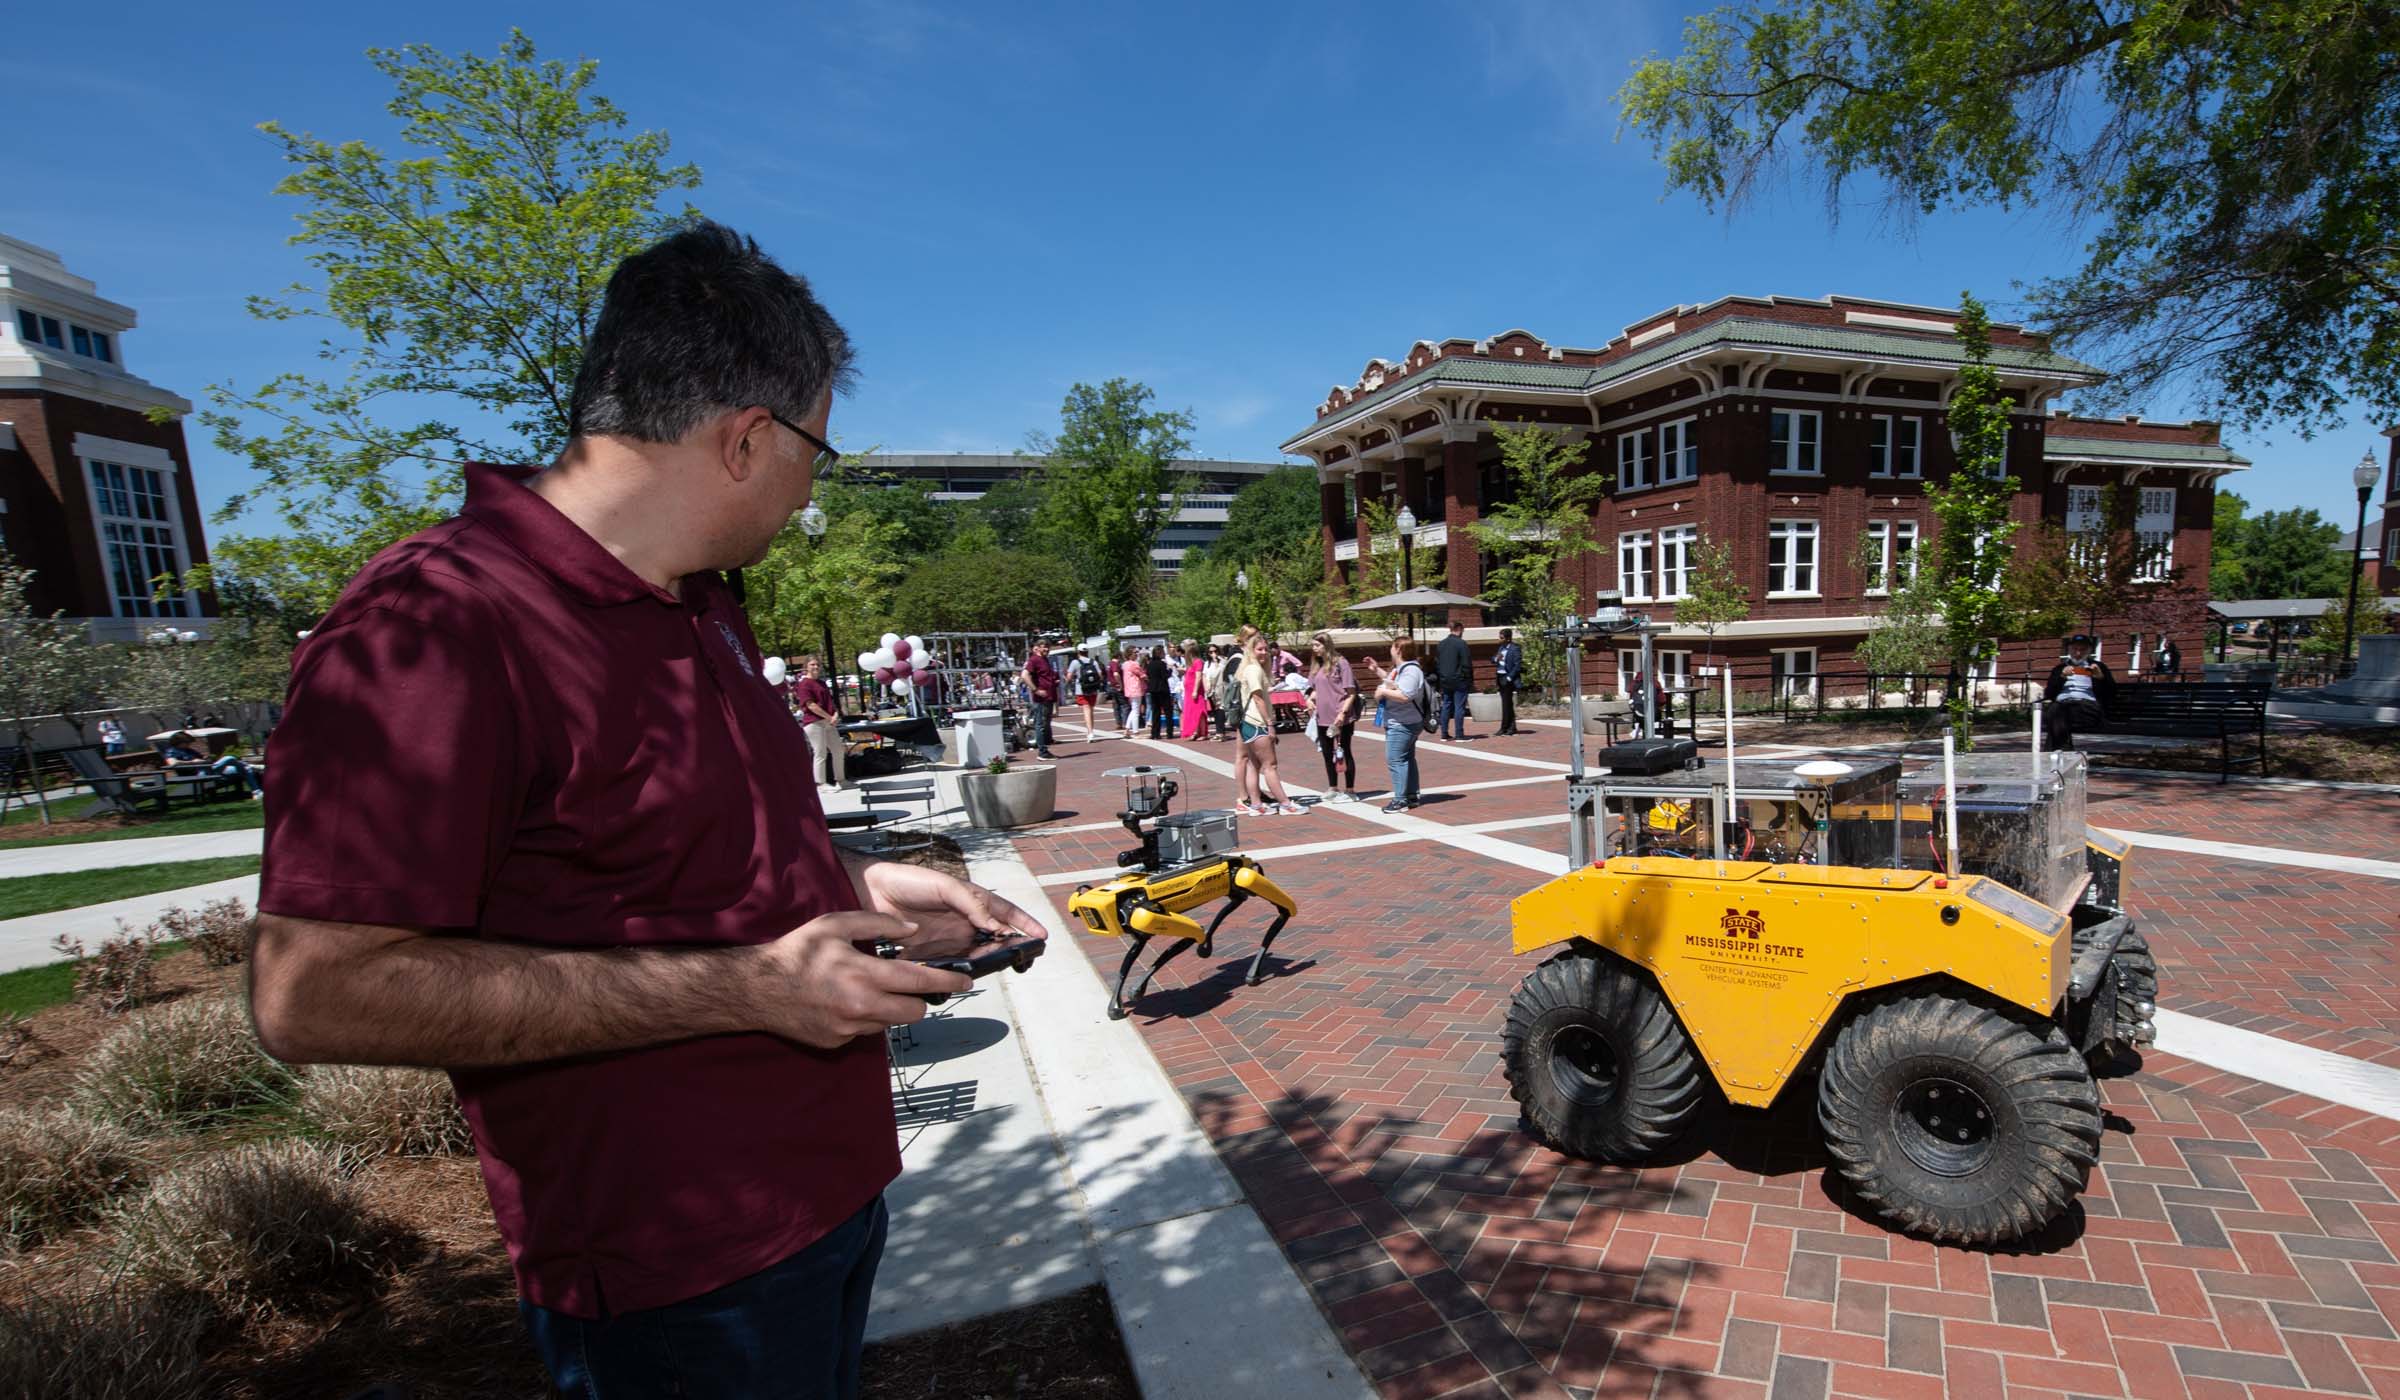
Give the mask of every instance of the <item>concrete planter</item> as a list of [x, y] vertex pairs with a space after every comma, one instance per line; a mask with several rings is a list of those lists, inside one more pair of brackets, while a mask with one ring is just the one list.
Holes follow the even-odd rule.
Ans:
[[1619, 730], [1630, 726], [1632, 711], [1629, 701], [1586, 696], [1582, 701], [1584, 728], [1587, 733], [1607, 733], [1606, 717], [1613, 716], [1617, 719]]
[[978, 829], [1006, 829], [1027, 826], [1049, 819], [1055, 810], [1057, 779], [1055, 767], [1048, 765], [1014, 765], [1005, 773], [971, 772], [960, 775], [961, 801], [971, 826]]
[[1468, 713], [1471, 720], [1480, 723], [1497, 723], [1501, 716], [1500, 696], [1496, 693], [1478, 692], [1468, 695]]

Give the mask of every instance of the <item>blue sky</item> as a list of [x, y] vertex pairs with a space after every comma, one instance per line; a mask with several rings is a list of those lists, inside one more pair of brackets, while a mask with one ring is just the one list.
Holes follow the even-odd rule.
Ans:
[[[308, 336], [248, 319], [242, 299], [305, 276], [261, 121], [389, 146], [388, 93], [361, 51], [413, 42], [490, 52], [513, 21], [550, 55], [599, 58], [599, 87], [704, 173], [696, 201], [809, 276], [861, 347], [861, 387], [834, 418], [846, 447], [1009, 451], [1049, 426], [1070, 383], [1129, 375], [1196, 415], [1195, 449], [1209, 456], [1271, 459], [1333, 383], [1423, 337], [1490, 334], [1519, 324], [1559, 344], [1594, 345], [1650, 311], [1729, 293], [1849, 293], [1947, 305], [1970, 286], [2006, 315], [2017, 283], [2075, 267], [2080, 240], [2048, 215], [1970, 214], [1899, 226], [1863, 205], [1832, 224], [1814, 187], [1799, 186], [1728, 219], [1672, 197], [1646, 144], [1617, 140], [1612, 96], [1633, 61], [1674, 45], [1685, 3], [1297, 6], [947, 6], [881, 0], [838, 5], [416, 4], [401, 7], [37, 6], [13, 19], [19, 120], [0, 186], [0, 230], [51, 247], [143, 318], [123, 347], [133, 370], [197, 400], [210, 382], [248, 383], [306, 362]], [[2228, 430], [2257, 466], [2234, 484], [2257, 506], [2312, 505], [2347, 528], [2354, 501], [2346, 475], [2379, 426], [2359, 415], [2312, 442], [2282, 424]], [[211, 505], [246, 486], [248, 472], [193, 434], [201, 493]]]

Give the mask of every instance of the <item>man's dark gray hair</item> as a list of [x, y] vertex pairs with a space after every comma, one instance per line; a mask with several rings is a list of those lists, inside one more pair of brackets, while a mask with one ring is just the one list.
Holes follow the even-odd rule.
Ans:
[[713, 413], [763, 405], [787, 420], [805, 421], [828, 390], [847, 390], [853, 380], [852, 347], [845, 332], [814, 297], [805, 279], [784, 270], [751, 239], [712, 221], [690, 225], [621, 262], [611, 276], [602, 309], [574, 383], [569, 428], [574, 435], [608, 435], [661, 443], [678, 441]]

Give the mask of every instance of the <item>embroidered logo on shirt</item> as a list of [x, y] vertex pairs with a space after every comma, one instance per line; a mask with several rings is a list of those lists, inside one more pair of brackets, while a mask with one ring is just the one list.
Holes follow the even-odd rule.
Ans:
[[746, 676], [756, 674], [752, 662], [737, 636], [726, 622], [720, 619], [716, 624], [725, 643]]

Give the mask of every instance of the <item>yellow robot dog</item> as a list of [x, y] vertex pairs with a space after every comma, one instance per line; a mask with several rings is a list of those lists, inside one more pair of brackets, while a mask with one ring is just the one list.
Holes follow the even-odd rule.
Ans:
[[[1119, 865], [1138, 868], [1098, 886], [1079, 886], [1068, 907], [1093, 933], [1130, 940], [1106, 1010], [1110, 1019], [1122, 1019], [1158, 970], [1188, 948], [1196, 947], [1203, 958], [1212, 954], [1214, 934], [1228, 915], [1255, 896], [1278, 910], [1245, 974], [1244, 985], [1257, 985], [1273, 941], [1296, 911], [1296, 902], [1267, 878], [1257, 862], [1231, 849], [1239, 842], [1235, 817], [1229, 812], [1200, 812], [1172, 818], [1167, 811], [1179, 789], [1174, 768], [1139, 765], [1106, 772], [1127, 782], [1127, 806], [1117, 815], [1141, 845], [1118, 854]], [[1129, 990], [1126, 984], [1151, 938], [1175, 939]], [[1218, 900], [1229, 901], [1205, 927], [1184, 912]]]
[[[1717, 1103], [1764, 1109], [1793, 1090], [1809, 1094], [1831, 1163], [1863, 1203], [1903, 1228], [1941, 1241], [1989, 1246], [2035, 1233], [2068, 1211], [2100, 1155], [2103, 1113], [2094, 1075], [2119, 1071], [2154, 1037], [2158, 966], [2122, 905], [2128, 847], [2085, 826], [2082, 756], [2018, 753], [1945, 757], [1911, 772], [1896, 759], [1736, 760], [1729, 727], [1724, 758], [1700, 763], [1688, 740], [1644, 740], [1603, 750], [1601, 771], [1586, 773], [1579, 738], [1569, 776], [1569, 872], [1514, 900], [1514, 950], [1547, 955], [1516, 991], [1502, 1038], [1508, 1080], [1532, 1136], [1574, 1157], [1629, 1163], [1656, 1158], [1688, 1140]], [[1647, 621], [1609, 608], [1554, 635], [1567, 643], [1574, 676], [1585, 640], [1652, 634]]]

